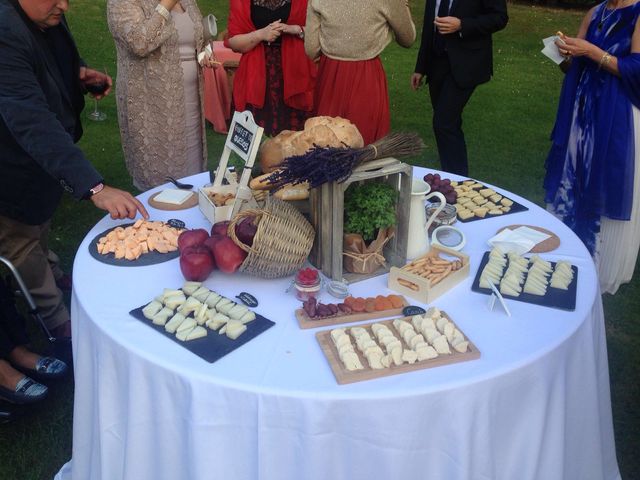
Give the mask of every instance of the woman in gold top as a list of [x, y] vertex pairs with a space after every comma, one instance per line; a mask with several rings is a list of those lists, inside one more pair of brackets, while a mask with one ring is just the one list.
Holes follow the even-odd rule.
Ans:
[[116, 89], [119, 122], [126, 166], [139, 190], [146, 190], [164, 182], [167, 175], [179, 178], [207, 170], [207, 156], [204, 129], [202, 74], [195, 55], [205, 47], [201, 12], [194, 0], [107, 0], [107, 20], [116, 45], [118, 62]]
[[366, 144], [371, 143], [387, 134], [390, 128], [388, 91], [386, 77], [379, 55], [393, 38], [403, 47], [410, 47], [416, 39], [415, 26], [406, 0], [309, 0], [305, 33], [305, 50], [310, 58], [320, 60], [315, 93], [315, 107], [317, 115], [339, 116], [348, 119], [358, 127]]

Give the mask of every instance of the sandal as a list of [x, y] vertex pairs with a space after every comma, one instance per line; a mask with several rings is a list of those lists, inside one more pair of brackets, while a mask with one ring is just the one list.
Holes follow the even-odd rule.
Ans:
[[17, 384], [15, 390], [0, 386], [0, 399], [13, 403], [20, 404], [29, 404], [37, 402], [45, 398], [48, 392], [48, 388], [44, 385], [40, 384], [25, 375]]

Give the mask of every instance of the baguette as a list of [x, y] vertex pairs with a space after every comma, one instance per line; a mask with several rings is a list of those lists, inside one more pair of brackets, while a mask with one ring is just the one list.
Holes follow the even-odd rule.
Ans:
[[292, 185], [293, 184], [288, 184], [284, 186], [273, 194], [275, 197], [285, 201], [298, 200], [303, 200], [309, 198], [309, 185], [306, 181], [304, 183]]
[[252, 179], [249, 184], [249, 187], [254, 190], [272, 190], [275, 186], [268, 183], [267, 179], [270, 177], [271, 173], [266, 173]]

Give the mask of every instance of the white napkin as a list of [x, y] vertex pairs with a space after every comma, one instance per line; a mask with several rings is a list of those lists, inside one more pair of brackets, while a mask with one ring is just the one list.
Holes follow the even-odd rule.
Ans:
[[560, 53], [555, 41], [559, 39], [558, 35], [553, 35], [555, 36], [548, 37], [542, 40], [544, 47], [541, 52], [555, 63], [558, 64], [562, 63], [566, 59]]
[[539, 243], [549, 238], [551, 236], [525, 226], [521, 226], [514, 230], [506, 228], [490, 239], [488, 241], [489, 245], [500, 248], [504, 252], [514, 252], [521, 255], [529, 251]]
[[165, 203], [177, 205], [181, 205], [182, 204], [193, 195], [193, 191], [174, 189], [165, 189], [159, 194], [154, 198], [155, 201]]

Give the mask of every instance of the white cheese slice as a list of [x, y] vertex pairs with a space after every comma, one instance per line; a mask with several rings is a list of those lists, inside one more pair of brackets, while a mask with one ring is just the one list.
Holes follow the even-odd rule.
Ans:
[[449, 345], [445, 336], [441, 335], [442, 336], [438, 337], [434, 340], [432, 345], [438, 354], [451, 354], [450, 350]]
[[186, 318], [183, 314], [179, 313], [176, 313], [165, 325], [165, 330], [169, 333], [175, 333], [177, 329], [180, 325]]
[[167, 307], [164, 307], [152, 317], [152, 321], [155, 325], [159, 325], [161, 326], [165, 325], [170, 316], [173, 315], [173, 310]]
[[183, 284], [182, 291], [186, 295], [191, 295], [200, 288], [201, 284], [201, 282], [189, 281], [187, 281]]
[[181, 205], [189, 199], [194, 193], [193, 191], [176, 189], [165, 189], [155, 196], [154, 200], [158, 202], [170, 204], [175, 205]]
[[188, 317], [177, 327], [176, 332], [180, 332], [186, 330], [192, 330], [197, 324], [196, 320], [194, 318]]
[[208, 288], [202, 286], [191, 295], [200, 302], [205, 302], [211, 292]]
[[143, 316], [151, 321], [155, 314], [162, 310], [163, 306], [159, 301], [154, 300], [145, 306], [142, 310]]

